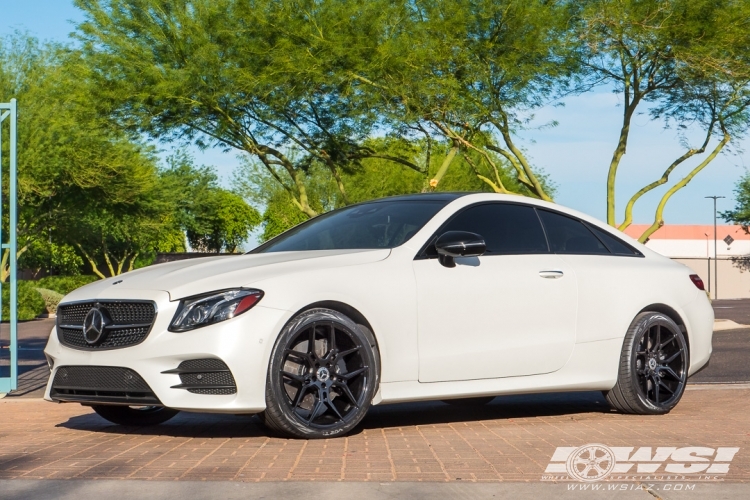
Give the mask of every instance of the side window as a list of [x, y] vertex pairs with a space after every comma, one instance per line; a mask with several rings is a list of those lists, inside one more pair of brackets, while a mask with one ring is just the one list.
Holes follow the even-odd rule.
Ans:
[[594, 234], [580, 221], [564, 215], [544, 210], [538, 210], [539, 215], [544, 225], [549, 243], [551, 251], [555, 253], [566, 254], [610, 254], [610, 252]]
[[587, 224], [587, 225], [596, 235], [609, 249], [614, 255], [631, 256], [641, 256], [642, 254], [618, 238], [595, 226]]
[[[439, 232], [456, 231], [467, 231], [479, 234], [484, 238], [487, 246], [486, 255], [548, 253], [548, 246], [539, 219], [532, 207], [518, 204], [489, 203], [469, 207], [447, 223]], [[435, 255], [434, 246], [428, 254]]]

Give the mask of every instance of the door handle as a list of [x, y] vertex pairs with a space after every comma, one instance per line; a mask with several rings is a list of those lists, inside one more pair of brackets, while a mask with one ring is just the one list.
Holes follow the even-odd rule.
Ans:
[[548, 279], [557, 279], [563, 277], [564, 275], [563, 271], [557, 270], [547, 270], [543, 271], [540, 271], [539, 274], [540, 277]]

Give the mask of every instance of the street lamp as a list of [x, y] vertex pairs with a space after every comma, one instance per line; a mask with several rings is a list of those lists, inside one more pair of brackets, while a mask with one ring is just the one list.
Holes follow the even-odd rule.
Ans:
[[709, 235], [708, 233], [704, 233], [706, 240], [707, 263], [708, 279], [708, 290], [710, 296], [711, 288], [711, 273], [709, 245]]
[[714, 265], [714, 299], [717, 300], [718, 298], [718, 270], [717, 261], [718, 263], [717, 244], [717, 199], [726, 198], [723, 196], [706, 196], [705, 198], [709, 199], [713, 199], [714, 210], [713, 214], [714, 218]]

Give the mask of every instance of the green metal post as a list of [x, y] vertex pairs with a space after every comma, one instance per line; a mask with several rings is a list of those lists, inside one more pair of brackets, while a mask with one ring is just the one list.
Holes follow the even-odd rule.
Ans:
[[17, 181], [16, 177], [17, 173], [17, 104], [15, 99], [11, 99], [10, 104], [11, 111], [10, 134], [10, 144], [9, 203], [10, 207], [9, 212], [10, 217], [9, 230], [10, 249], [9, 264], [11, 288], [10, 293], [10, 341], [12, 346], [11, 353], [11, 371], [10, 390], [17, 390], [18, 371], [17, 318]]
[[[5, 111], [4, 105], [0, 102], [0, 258], [4, 249], [3, 238], [2, 231], [3, 227], [2, 223], [3, 219], [3, 193], [2, 189], [3, 183], [3, 154], [2, 156], [3, 148], [3, 121], [10, 115], [10, 111]], [[4, 379], [2, 373], [0, 373], [0, 395], [10, 392], [10, 379]], [[0, 324], [4, 318], [3, 319], [2, 298], [3, 284], [0, 280]], [[12, 346], [8, 348], [12, 350]]]
[[[11, 99], [10, 103], [0, 104], [0, 135], [2, 126], [2, 122], [9, 117], [10, 136], [9, 141], [9, 195], [8, 199], [9, 209], [9, 243], [3, 243], [2, 232], [0, 223], [0, 250], [9, 252], [8, 264], [9, 268], [10, 302], [9, 306], [10, 312], [9, 324], [10, 330], [10, 377], [0, 377], [0, 393], [6, 393], [17, 389], [18, 381], [18, 354], [17, 319], [17, 202], [17, 104], [15, 99]], [[0, 221], [2, 221], [2, 157], [0, 157]], [[2, 318], [2, 296], [0, 292], [0, 320]], [[0, 154], [2, 150], [2, 134], [0, 136]]]

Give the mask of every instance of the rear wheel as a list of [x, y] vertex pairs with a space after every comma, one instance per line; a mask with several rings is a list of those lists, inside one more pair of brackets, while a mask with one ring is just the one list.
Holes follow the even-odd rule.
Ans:
[[155, 406], [130, 406], [108, 405], [92, 405], [92, 409], [103, 418], [115, 424], [127, 426], [147, 426], [160, 424], [174, 417], [179, 411], [168, 408]]
[[666, 414], [679, 402], [685, 389], [689, 364], [689, 355], [684, 334], [673, 320], [664, 314], [653, 312], [646, 312], [638, 315], [631, 325], [626, 335], [622, 349], [617, 383], [614, 388], [603, 393], [611, 406], [624, 413], [645, 414]]
[[342, 313], [327, 309], [317, 308], [302, 313], [290, 322], [281, 333], [273, 350], [267, 379], [265, 412], [261, 420], [270, 428], [288, 436], [306, 438], [323, 438], [344, 434], [356, 426], [365, 415], [377, 388], [379, 371], [379, 360], [374, 338], [367, 328], [354, 322]]

